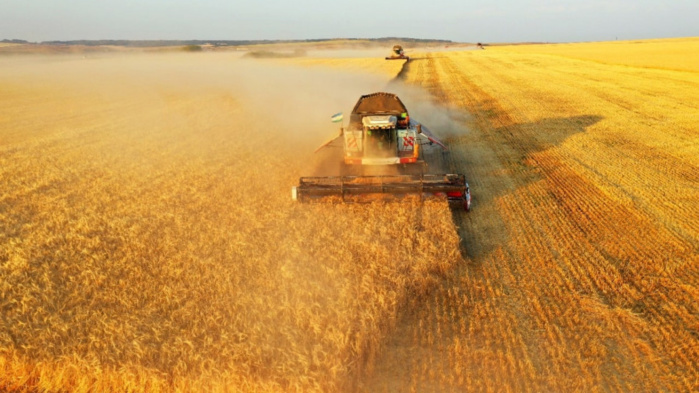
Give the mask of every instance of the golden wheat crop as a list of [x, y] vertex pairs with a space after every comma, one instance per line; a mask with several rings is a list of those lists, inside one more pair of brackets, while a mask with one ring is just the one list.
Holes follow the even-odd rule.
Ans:
[[[376, 373], [365, 386], [364, 391], [697, 391], [699, 387], [699, 302], [699, 188], [699, 79], [695, 48], [697, 39], [664, 41], [542, 46], [489, 47], [485, 50], [431, 55], [411, 63], [407, 81], [427, 88], [442, 104], [470, 112], [471, 133], [450, 138], [458, 165], [466, 171], [474, 192], [474, 210], [462, 220], [461, 233], [469, 253], [468, 265], [451, 276], [428, 301], [412, 304], [416, 311], [410, 322], [401, 326], [387, 350], [377, 362]], [[666, 66], [681, 53], [686, 54], [679, 66]]]
[[533, 51], [531, 46], [512, 46], [497, 48], [490, 48], [498, 51], [505, 50], [509, 52], [528, 54], [530, 56], [543, 57], [550, 55], [597, 62], [612, 65], [631, 66], [641, 68], [655, 68], [668, 70], [689, 71], [695, 72], [699, 70], [699, 37], [687, 37], [686, 38], [662, 39], [631, 41], [618, 41], [563, 44], [555, 44], [537, 45]]
[[[314, 169], [313, 149], [335, 128], [318, 128], [316, 117], [329, 124], [330, 109], [322, 109], [328, 94], [304, 98], [303, 91], [288, 81], [318, 83], [318, 73], [282, 75], [279, 67], [255, 75], [250, 66], [234, 73], [238, 59], [230, 56], [148, 56], [88, 58], [79, 57], [3, 59], [0, 86], [0, 269], [0, 391], [333, 391], [349, 389], [371, 365], [386, 336], [390, 333], [407, 298], [423, 295], [460, 260], [458, 240], [445, 202], [362, 205], [298, 205], [290, 200], [290, 187]], [[255, 97], [271, 85], [276, 89], [271, 96]]]
[[[149, 56], [0, 58], [0, 386], [0, 390], [21, 391], [404, 391], [614, 391], [699, 391], [699, 254], [699, 107], [699, 67], [692, 52], [697, 39], [655, 41], [497, 47], [464, 52], [412, 53], [409, 65], [376, 58], [348, 59], [305, 58], [252, 62], [227, 53]], [[333, 132], [328, 115], [352, 106], [359, 94], [400, 86], [385, 84], [400, 72], [401, 80], [423, 89], [423, 101], [435, 101], [460, 125], [443, 134], [451, 149], [451, 168], [468, 176], [474, 197], [474, 210], [465, 214], [433, 201], [363, 205], [293, 204], [288, 191], [301, 175], [314, 174], [326, 162], [310, 153]]]

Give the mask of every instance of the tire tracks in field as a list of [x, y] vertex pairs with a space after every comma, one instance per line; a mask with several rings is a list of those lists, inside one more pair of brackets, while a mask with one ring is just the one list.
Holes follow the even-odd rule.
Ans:
[[[399, 386], [398, 390], [407, 390], [407, 385], [418, 371], [417, 365], [410, 361], [411, 357], [440, 358], [440, 351], [456, 334], [453, 326], [447, 328], [450, 333], [442, 337], [441, 344], [429, 347], [414, 348], [413, 327], [423, 322], [431, 307], [439, 307], [440, 300], [460, 291], [462, 277], [466, 275], [479, 282], [508, 281], [510, 286], [514, 285], [514, 278], [505, 270], [499, 269], [488, 271], [492, 266], [483, 266], [487, 261], [486, 256], [500, 249], [509, 236], [502, 216], [495, 201], [498, 197], [512, 192], [522, 185], [539, 178], [536, 174], [521, 164], [523, 153], [515, 149], [497, 134], [485, 132], [492, 128], [490, 124], [500, 111], [493, 99], [481, 102], [466, 89], [468, 85], [462, 76], [453, 69], [448, 59], [435, 60], [434, 55], [414, 62], [407, 72], [401, 75], [401, 80], [419, 85], [428, 92], [436, 103], [462, 111], [466, 108], [477, 108], [469, 117], [472, 126], [466, 134], [448, 137], [444, 140], [451, 149], [449, 168], [451, 172], [464, 173], [470, 183], [473, 200], [473, 210], [468, 213], [456, 210], [452, 211], [452, 217], [461, 239], [462, 255], [467, 262], [441, 283], [427, 299], [414, 299], [400, 322], [396, 333], [383, 355], [384, 363], [379, 362], [376, 374], [367, 383], [365, 391], [380, 391], [380, 387], [393, 391]], [[403, 385], [397, 384], [386, 386], [384, 381], [403, 381]], [[446, 362], [435, 366], [448, 373]], [[458, 86], [455, 92], [444, 89], [445, 85]], [[530, 323], [520, 314], [520, 323]], [[519, 356], [526, 357], [527, 353], [522, 349]]]
[[[589, 381], [587, 387], [614, 390], [620, 386], [649, 386], [654, 390], [671, 390], [672, 381], [661, 381], [663, 374], [678, 382], [691, 368], [691, 356], [677, 353], [678, 343], [691, 341], [689, 334], [668, 322], [692, 314], [672, 297], [690, 297], [688, 290], [672, 282], [659, 267], [674, 268], [666, 255], [691, 257], [691, 247], [676, 243], [667, 229], [653, 224], [641, 211], [610, 199], [590, 178], [570, 167], [556, 146], [602, 119], [595, 114], [533, 121], [517, 108], [523, 102], [512, 102], [506, 97], [496, 100], [472, 81], [476, 74], [450, 59], [431, 55], [410, 65], [399, 79], [425, 88], [437, 103], [471, 110], [470, 133], [445, 139], [452, 150], [451, 168], [466, 174], [473, 192], [474, 210], [470, 213], [452, 212], [462, 240], [462, 253], [467, 263], [461, 266], [425, 299], [415, 299], [406, 311], [372, 378], [366, 381], [365, 391], [414, 389], [451, 391], [449, 383], [432, 385], [436, 377], [421, 377], [426, 369], [448, 370], [453, 361], [441, 359], [457, 335], [455, 326], [441, 325], [435, 314], [471, 320], [484, 311], [491, 319], [504, 318], [508, 326], [496, 323], [490, 327], [498, 333], [481, 332], [486, 341], [504, 339], [512, 352], [526, 364], [509, 376], [527, 380], [515, 390], [559, 390], [577, 372]], [[594, 368], [587, 367], [573, 356], [580, 354], [579, 339], [604, 348], [610, 354], [596, 355]], [[613, 321], [613, 331], [600, 331], [582, 321], [598, 314]], [[468, 293], [462, 300], [471, 304], [466, 308], [442, 302], [455, 293]], [[519, 84], [501, 72], [491, 87], [500, 92], [498, 84]], [[524, 94], [528, 104], [548, 108], [548, 101]], [[675, 367], [653, 359], [657, 357], [677, 359]], [[629, 326], [626, 311], [643, 317]], [[495, 293], [483, 294], [467, 285], [484, 286]], [[638, 353], [636, 345], [652, 346], [653, 353]], [[434, 338], [420, 347], [420, 333]], [[551, 361], [557, 361], [564, 371], [551, 371]], [[483, 71], [489, 64], [469, 64]], [[621, 326], [635, 330], [631, 333], [619, 330]], [[558, 326], [555, 331], [542, 330], [552, 325]], [[487, 372], [471, 374], [488, 378]], [[658, 304], [670, 304], [662, 308], [652, 307]], [[542, 342], [556, 345], [542, 348]], [[514, 222], [528, 227], [517, 229]], [[686, 337], [669, 341], [666, 337]], [[684, 272], [691, 275], [689, 265]]]
[[[558, 128], [570, 131], [572, 123], [583, 122], [583, 129], [599, 120], [596, 116], [558, 120], [533, 122], [505, 97], [499, 102], [508, 106], [506, 111], [496, 105], [498, 124], [492, 130], [500, 145], [507, 145], [515, 153], [514, 158], [521, 156], [525, 167], [515, 166], [513, 176], [519, 190], [530, 189], [532, 193], [518, 200], [524, 207], [511, 211], [523, 213], [520, 217], [511, 217], [508, 222], [527, 222], [530, 228], [524, 235], [510, 240], [515, 243], [525, 240], [520, 247], [507, 246], [514, 251], [512, 261], [523, 260], [532, 268], [537, 265], [550, 272], [545, 282], [538, 277], [532, 277], [541, 293], [540, 299], [557, 299], [557, 304], [549, 307], [559, 312], [548, 312], [543, 320], [554, 321], [566, 312], [559, 305], [565, 297], [576, 303], [576, 298], [554, 289], [565, 287], [599, 299], [610, 308], [626, 308], [644, 309], [642, 300], [639, 308], [633, 303], [639, 293], [646, 294], [653, 290], [654, 284], [649, 287], [643, 280], [647, 274], [661, 275], [651, 263], [636, 267], [628, 261], [652, 261], [660, 255], [656, 246], [643, 243], [643, 239], [665, 238], [664, 234], [651, 226], [635, 211], [612, 201], [593, 184], [567, 166], [557, 150], [551, 149], [571, 134], [562, 134], [553, 141], [540, 138], [540, 132]], [[630, 371], [634, 368], [629, 359], [620, 357], [614, 367], [609, 367], [609, 371]], [[568, 262], [579, 260], [578, 252], [588, 253], [584, 265]], [[517, 84], [516, 80], [508, 80], [506, 75], [499, 74], [500, 83]], [[459, 69], [451, 68], [448, 73], [461, 74]], [[631, 242], [615, 242], [616, 239], [633, 239]], [[532, 97], [531, 105], [539, 105], [537, 98]], [[533, 343], [527, 346], [532, 353], [536, 353]], [[624, 342], [624, 337], [615, 337], [615, 341]], [[644, 231], [650, 230], [656, 235], [649, 236]], [[624, 282], [623, 289], [615, 287]], [[552, 263], [540, 264], [547, 259]], [[559, 322], [569, 324], [568, 319]], [[480, 91], [479, 96], [488, 96]], [[531, 250], [523, 255], [522, 250]], [[562, 345], [571, 346], [571, 341]], [[536, 176], [528, 179], [530, 173]], [[470, 88], [478, 89], [470, 83]], [[514, 290], [520, 290], [519, 284]], [[577, 250], [572, 253], [566, 250]]]
[[[511, 378], [523, 377], [529, 382], [520, 388], [556, 390], [561, 385], [551, 385], [548, 361], [566, 356], [566, 352], [575, 351], [574, 342], [558, 333], [552, 336], [530, 333], [541, 329], [543, 323], [565, 323], [567, 335], [580, 333], [569, 319], [560, 319], [567, 314], [562, 298], [574, 305], [579, 299], [570, 292], [578, 291], [602, 298], [611, 307], [623, 306], [633, 294], [613, 291], [619, 280], [637, 284], [635, 291], [645, 292], [634, 279], [640, 272], [631, 270], [621, 256], [640, 258], [648, 256], [629, 245], [607, 252], [603, 239], [597, 239], [596, 217], [627, 217], [618, 223], [605, 219], [615, 235], [621, 235], [624, 229], [640, 222], [621, 206], [611, 203], [590, 183], [570, 170], [550, 149], [602, 119], [594, 115], [546, 119], [534, 122], [508, 102], [508, 109], [469, 80], [469, 76], [449, 58], [441, 59], [430, 56], [411, 65], [400, 77], [404, 82], [421, 84], [439, 104], [471, 109], [471, 126], [469, 134], [447, 138], [446, 142], [452, 149], [450, 166], [456, 172], [465, 173], [472, 187], [474, 209], [471, 213], [453, 212], [453, 218], [462, 240], [462, 253], [467, 262], [446, 279], [427, 299], [414, 299], [377, 366], [375, 375], [366, 382], [365, 391], [414, 387], [422, 366], [408, 360], [415, 357], [429, 359], [430, 367], [448, 371], [449, 362], [440, 359], [449, 343], [456, 337], [454, 327], [441, 327], [432, 314], [455, 315], [456, 309], [439, 310], [440, 300], [455, 292], [469, 290], [464, 284], [494, 286], [505, 296], [501, 299], [485, 294], [469, 313], [484, 306], [491, 315], [505, 315], [509, 326], [493, 325], [498, 333], [482, 333], [486, 339], [513, 337], [511, 351], [526, 363]], [[584, 234], [587, 250], [596, 262], [584, 267], [567, 261], [576, 258], [580, 233]], [[635, 370], [630, 359], [620, 359], [617, 365], [602, 363], [599, 370], [616, 375]], [[437, 344], [415, 349], [415, 332], [438, 336]], [[558, 348], [540, 348], [540, 339], [559, 342]], [[527, 223], [530, 227], [520, 234], [511, 226], [514, 222]], [[532, 274], [532, 270], [549, 270], [545, 279]], [[610, 387], [621, 382], [613, 377], [600, 386]], [[594, 341], [596, 337], [587, 327], [580, 331]], [[549, 238], [551, 228], [559, 228], [556, 238]], [[516, 196], [528, 188], [537, 194]], [[622, 338], [614, 336], [614, 342], [624, 343]], [[541, 130], [547, 131], [544, 139], [538, 135]], [[436, 386], [418, 386], [433, 391]], [[584, 372], [573, 365], [569, 370]], [[394, 381], [392, 386], [384, 384], [386, 380]], [[440, 385], [441, 389], [450, 390], [448, 385]]]

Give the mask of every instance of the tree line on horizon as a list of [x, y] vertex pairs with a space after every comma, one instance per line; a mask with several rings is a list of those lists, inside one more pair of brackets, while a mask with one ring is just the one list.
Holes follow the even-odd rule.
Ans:
[[220, 46], [239, 46], [263, 44], [319, 42], [344, 40], [355, 41], [373, 41], [371, 42], [399, 41], [409, 43], [452, 43], [452, 40], [410, 38], [400, 37], [384, 37], [380, 38], [345, 38], [323, 39], [283, 40], [69, 40], [65, 41], [59, 40], [49, 41], [33, 42], [17, 39], [4, 39], [0, 42], [5, 43], [30, 44], [59, 45], [105, 46], [106, 45], [114, 46], [137, 47], [168, 46], [202, 45], [209, 44]]

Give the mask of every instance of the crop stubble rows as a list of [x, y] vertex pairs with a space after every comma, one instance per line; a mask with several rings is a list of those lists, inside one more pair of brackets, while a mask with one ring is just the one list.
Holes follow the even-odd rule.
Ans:
[[[467, 216], [455, 216], [469, 257], [467, 267], [446, 281], [427, 305], [414, 304], [417, 311], [405, 319], [384, 357], [377, 362], [377, 373], [364, 389], [368, 391], [596, 391], [688, 391], [697, 390], [699, 343], [697, 240], [699, 236], [697, 137], [697, 73], [629, 67], [538, 54], [535, 48], [510, 51], [503, 49], [430, 55], [411, 64], [406, 80], [429, 89], [439, 102], [473, 113], [471, 133], [450, 140], [456, 167], [464, 168], [473, 185], [475, 210]], [[409, 354], [399, 348], [414, 348]], [[400, 368], [401, 361], [412, 366]]]

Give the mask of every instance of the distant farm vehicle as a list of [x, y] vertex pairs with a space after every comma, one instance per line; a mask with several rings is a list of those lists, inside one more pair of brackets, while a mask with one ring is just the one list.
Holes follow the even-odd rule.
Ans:
[[389, 56], [384, 58], [387, 60], [410, 60], [409, 56], [406, 56], [403, 49], [401, 45], [394, 45], [392, 49], [393, 53]]

